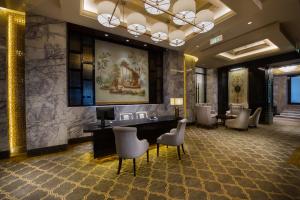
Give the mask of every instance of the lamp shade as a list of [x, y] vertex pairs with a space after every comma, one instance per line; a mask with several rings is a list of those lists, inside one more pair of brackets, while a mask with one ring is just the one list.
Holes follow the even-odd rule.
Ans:
[[111, 28], [119, 26], [120, 24], [121, 13], [119, 7], [116, 7], [116, 4], [110, 1], [101, 1], [97, 6], [98, 16], [97, 18], [99, 23], [104, 26], [107, 27]]
[[136, 36], [138, 36], [144, 34], [146, 31], [146, 20], [145, 16], [139, 13], [135, 12], [130, 14], [127, 17], [127, 28], [128, 32]]
[[151, 28], [151, 39], [156, 42], [161, 42], [159, 41], [167, 40], [168, 38], [168, 28], [167, 24], [160, 22], [156, 22], [158, 23], [153, 24]]
[[183, 105], [183, 98], [170, 98], [170, 105], [177, 106]]
[[179, 30], [176, 30], [172, 32], [169, 35], [169, 44], [172, 46], [176, 47], [181, 46], [185, 44], [185, 35], [183, 31]]
[[207, 9], [201, 11], [196, 14], [195, 25], [198, 26], [193, 28], [193, 32], [204, 33], [210, 31], [214, 26], [214, 16], [213, 12]]
[[147, 12], [154, 15], [158, 15], [163, 13], [169, 9], [170, 5], [170, 0], [145, 0], [145, 1], [144, 5]]
[[[175, 16], [173, 18], [173, 22], [178, 25], [184, 25], [188, 23], [186, 22], [193, 22], [194, 18], [195, 20], [196, 4], [194, 0], [179, 0], [175, 2], [173, 8], [173, 12]], [[185, 20], [182, 20], [183, 19]]]

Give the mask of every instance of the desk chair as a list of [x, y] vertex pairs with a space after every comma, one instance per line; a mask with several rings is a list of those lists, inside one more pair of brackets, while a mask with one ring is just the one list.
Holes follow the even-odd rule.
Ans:
[[126, 120], [133, 120], [134, 118], [133, 113], [120, 113], [120, 119], [121, 121]]
[[149, 150], [148, 152], [149, 145], [148, 141], [145, 139], [140, 141], [137, 137], [137, 128], [133, 127], [113, 127], [113, 130], [115, 138], [116, 151], [119, 157], [119, 164], [117, 174], [120, 174], [120, 172], [122, 165], [122, 159], [133, 159], [133, 164], [134, 176], [136, 176], [136, 163], [135, 159], [141, 156], [146, 152], [147, 152], [147, 162], [149, 162]]
[[136, 112], [136, 118], [139, 119], [144, 119], [148, 118], [148, 115], [146, 111], [139, 111], [141, 112]]
[[183, 143], [184, 143], [184, 137], [187, 120], [188, 119], [183, 119], [179, 121], [176, 129], [171, 129], [169, 133], [166, 133], [157, 138], [157, 156], [159, 156], [159, 145], [162, 144], [169, 146], [177, 146], [177, 151], [179, 160], [181, 160], [180, 150], [180, 146], [181, 146], [184, 154], [185, 154]]

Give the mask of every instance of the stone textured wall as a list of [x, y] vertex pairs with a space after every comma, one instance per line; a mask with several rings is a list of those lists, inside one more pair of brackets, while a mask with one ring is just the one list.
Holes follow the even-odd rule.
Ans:
[[[26, 18], [26, 29], [25, 38], [26, 58], [25, 62], [26, 114], [27, 150], [33, 149], [66, 144], [68, 139], [81, 137], [90, 135], [91, 134], [82, 132], [82, 124], [96, 121], [96, 107], [67, 107], [67, 95], [66, 72], [67, 68], [66, 53], [66, 23], [40, 16], [27, 14]], [[115, 114], [117, 119], [121, 112], [127, 112], [146, 111], [160, 115], [174, 115], [174, 110], [169, 105], [169, 98], [174, 96], [183, 97], [183, 74], [175, 71], [172, 69], [178, 69], [182, 70], [183, 54], [175, 51], [167, 51], [164, 57], [165, 64], [164, 71], [164, 104], [155, 104], [116, 106]]]
[[277, 112], [279, 113], [281, 112], [287, 107], [288, 103], [288, 87], [287, 83], [288, 77], [286, 76], [274, 76], [273, 89], [273, 100], [274, 106], [277, 106]]
[[7, 115], [7, 91], [6, 70], [6, 65], [7, 67], [6, 56], [7, 49], [6, 40], [6, 27], [2, 24], [1, 23], [3, 30], [0, 31], [0, 152], [3, 151], [7, 151], [9, 148], [8, 142]]
[[206, 87], [207, 95], [207, 102], [212, 104], [212, 107], [217, 113], [218, 109], [218, 76], [217, 69], [207, 69], [207, 89]]

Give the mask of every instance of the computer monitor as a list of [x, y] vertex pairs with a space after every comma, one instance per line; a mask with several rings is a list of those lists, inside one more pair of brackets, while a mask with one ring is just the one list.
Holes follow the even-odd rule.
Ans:
[[105, 120], [113, 120], [115, 119], [114, 112], [114, 107], [97, 107], [96, 109], [97, 119], [100, 120], [101, 120], [101, 127], [105, 127]]

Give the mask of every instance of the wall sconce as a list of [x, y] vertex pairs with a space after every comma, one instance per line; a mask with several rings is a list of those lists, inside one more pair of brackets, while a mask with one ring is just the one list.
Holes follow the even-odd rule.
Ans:
[[182, 106], [183, 104], [183, 98], [170, 98], [170, 105], [174, 106], [175, 110], [175, 118], [179, 118], [179, 106]]

